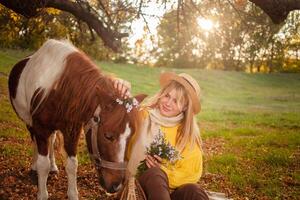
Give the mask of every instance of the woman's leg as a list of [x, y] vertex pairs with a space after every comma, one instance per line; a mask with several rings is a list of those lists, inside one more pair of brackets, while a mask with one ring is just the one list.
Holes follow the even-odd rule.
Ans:
[[171, 198], [173, 200], [207, 200], [209, 199], [206, 193], [205, 192], [199, 185], [195, 184], [186, 184], [184, 185], [183, 185], [178, 188], [173, 192], [172, 191]]
[[144, 172], [139, 178], [139, 180], [140, 184], [144, 191], [147, 198], [147, 200], [171, 200], [170, 196], [168, 182], [168, 178], [166, 174], [160, 168], [154, 167], [153, 167]]

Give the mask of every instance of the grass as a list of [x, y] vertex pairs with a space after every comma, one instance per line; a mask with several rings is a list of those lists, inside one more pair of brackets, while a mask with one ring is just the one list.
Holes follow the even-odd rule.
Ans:
[[10, 72], [11, 68], [15, 63], [16, 65], [16, 61], [18, 61], [23, 58], [26, 57], [31, 54], [31, 52], [26, 50], [17, 50], [5, 49], [1, 49], [0, 54], [0, 65], [1, 73], [7, 74]]
[[[253, 199], [297, 199], [300, 195], [299, 187], [300, 182], [300, 74], [249, 74], [241, 72], [234, 72], [214, 70], [188, 69], [155, 68], [125, 64], [118, 64], [95, 61], [106, 74], [113, 74], [132, 83], [133, 94], [144, 93], [152, 96], [159, 88], [158, 79], [160, 73], [164, 71], [184, 72], [192, 75], [196, 78], [202, 89], [202, 111], [197, 117], [199, 122], [204, 143], [217, 139], [223, 141], [221, 151], [214, 153], [208, 153], [204, 156], [205, 162], [205, 173], [217, 174], [226, 180], [226, 186], [219, 181], [208, 183], [207, 188], [213, 190], [227, 192], [226, 188], [230, 188], [232, 197], [242, 199], [246, 198]], [[12, 110], [7, 95], [7, 76], [1, 74], [8, 74], [13, 64], [30, 53], [26, 51], [0, 50], [0, 139], [19, 138], [27, 138], [25, 127]], [[90, 163], [85, 149], [82, 144], [79, 149], [79, 163], [84, 164]], [[1, 147], [1, 155], [14, 155], [19, 152], [15, 152], [9, 147]], [[218, 146], [212, 142], [212, 146]]]

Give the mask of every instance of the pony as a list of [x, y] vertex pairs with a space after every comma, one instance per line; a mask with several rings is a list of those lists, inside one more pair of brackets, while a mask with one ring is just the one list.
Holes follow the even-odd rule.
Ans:
[[123, 100], [113, 86], [112, 77], [106, 75], [82, 52], [67, 41], [61, 41], [50, 39], [43, 44], [35, 53], [18, 62], [12, 69], [9, 76], [9, 93], [12, 106], [19, 118], [25, 122], [32, 139], [34, 146], [33, 162], [30, 169], [37, 172], [38, 178], [38, 188], [37, 199], [43, 200], [48, 198], [47, 185], [48, 172], [58, 172], [54, 154], [54, 143], [57, 129], [63, 136], [63, 146], [67, 155], [65, 167], [68, 180], [68, 189], [67, 194], [69, 199], [78, 199], [77, 176], [78, 161], [76, 156], [78, 143], [81, 133], [84, 132], [89, 153], [97, 172], [101, 186], [108, 192], [113, 193], [121, 188], [125, 177], [126, 163], [124, 158], [128, 142], [137, 129], [138, 121], [138, 105], [146, 96], [141, 95]]

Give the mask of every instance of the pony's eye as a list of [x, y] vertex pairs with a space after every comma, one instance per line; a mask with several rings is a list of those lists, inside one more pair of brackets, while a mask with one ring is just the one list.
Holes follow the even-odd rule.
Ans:
[[115, 138], [112, 134], [108, 133], [105, 133], [104, 136], [106, 139], [112, 142], [116, 139]]
[[94, 116], [93, 119], [95, 123], [99, 123], [100, 121], [100, 117]]

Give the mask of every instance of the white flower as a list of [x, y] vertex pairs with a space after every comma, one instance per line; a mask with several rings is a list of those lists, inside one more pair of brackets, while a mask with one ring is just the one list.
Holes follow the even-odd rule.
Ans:
[[133, 106], [137, 107], [139, 104], [139, 103], [134, 97], [132, 101]]
[[116, 101], [119, 105], [123, 105], [121, 104], [125, 103], [121, 100], [117, 98]]
[[118, 98], [117, 97], [116, 102], [120, 105], [125, 105], [125, 106], [127, 113], [132, 112], [130, 111], [134, 108], [132, 107], [136, 107], [136, 109], [139, 105], [139, 103], [135, 98], [131, 98], [122, 100]]
[[162, 151], [162, 148], [160, 146], [158, 149], [159, 153], [163, 152]]

